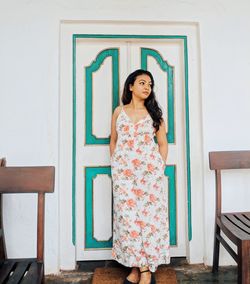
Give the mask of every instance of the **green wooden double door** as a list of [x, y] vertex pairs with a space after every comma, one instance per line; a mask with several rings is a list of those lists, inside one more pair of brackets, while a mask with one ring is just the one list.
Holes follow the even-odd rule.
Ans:
[[76, 245], [77, 260], [96, 260], [107, 259], [111, 258], [112, 236], [112, 187], [109, 151], [109, 142], [111, 119], [114, 108], [119, 105], [124, 83], [128, 74], [139, 68], [146, 69], [153, 74], [155, 81], [155, 93], [163, 112], [164, 119], [168, 125], [167, 137], [169, 145], [169, 153], [165, 170], [165, 188], [168, 193], [168, 209], [170, 229], [171, 256], [186, 256], [186, 244], [189, 236], [189, 192], [188, 175], [189, 161], [187, 79], [187, 62], [185, 57], [187, 53], [185, 38], [179, 37], [167, 38], [117, 36], [109, 37], [87, 37], [83, 35], [75, 35], [73, 41], [73, 113], [74, 117], [73, 162], [73, 225], [74, 231], [73, 238]]

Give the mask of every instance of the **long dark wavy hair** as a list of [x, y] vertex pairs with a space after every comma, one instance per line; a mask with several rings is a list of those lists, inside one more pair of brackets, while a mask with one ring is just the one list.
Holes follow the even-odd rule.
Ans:
[[143, 102], [148, 112], [153, 120], [153, 126], [156, 130], [156, 133], [159, 129], [159, 127], [162, 120], [162, 111], [158, 104], [158, 103], [155, 96], [154, 87], [154, 79], [152, 75], [149, 71], [141, 69], [138, 69], [131, 73], [127, 78], [125, 82], [122, 97], [122, 101], [123, 105], [129, 104], [131, 102], [132, 96], [132, 91], [130, 91], [130, 84], [133, 85], [138, 75], [148, 75], [151, 79], [152, 84], [151, 87], [151, 92], [147, 99]]

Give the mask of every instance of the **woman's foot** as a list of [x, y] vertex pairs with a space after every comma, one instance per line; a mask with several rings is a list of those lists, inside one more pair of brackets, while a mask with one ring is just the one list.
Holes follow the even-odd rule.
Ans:
[[139, 283], [140, 277], [139, 273], [139, 269], [135, 267], [133, 267], [130, 273], [127, 277], [126, 279], [133, 283]]

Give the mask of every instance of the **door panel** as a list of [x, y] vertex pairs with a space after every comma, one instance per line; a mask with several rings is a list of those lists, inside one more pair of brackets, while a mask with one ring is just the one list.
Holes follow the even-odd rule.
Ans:
[[112, 186], [108, 146], [109, 142], [111, 116], [114, 109], [119, 104], [123, 85], [128, 74], [138, 68], [148, 69], [152, 72], [156, 82], [155, 90], [157, 98], [162, 109], [164, 118], [168, 126], [169, 155], [165, 172], [165, 187], [169, 194], [170, 239], [171, 247], [171, 256], [186, 256], [186, 250], [185, 244], [186, 238], [185, 209], [186, 191], [185, 134], [185, 126], [184, 71], [183, 50], [182, 41], [174, 40], [113, 40], [90, 40], [78, 38], [76, 44], [75, 65], [76, 87], [76, 192], [76, 247], [78, 260], [107, 259], [111, 258], [112, 234]]
[[126, 52], [126, 44], [103, 42], [105, 43], [86, 41], [79, 39], [76, 44], [76, 143], [76, 240], [76, 246], [77, 260], [95, 259], [97, 260], [110, 258], [110, 249], [112, 245], [112, 189], [108, 150], [111, 117], [113, 109], [119, 104], [119, 73], [121, 61], [119, 59], [122, 54], [123, 59]]

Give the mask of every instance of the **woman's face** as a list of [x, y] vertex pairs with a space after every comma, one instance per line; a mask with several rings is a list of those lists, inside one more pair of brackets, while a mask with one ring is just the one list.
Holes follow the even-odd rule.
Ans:
[[130, 85], [130, 91], [132, 91], [132, 95], [133, 95], [141, 99], [147, 99], [147, 98], [151, 93], [152, 87], [152, 83], [151, 79], [148, 75], [144, 74], [137, 76], [135, 81], [133, 85]]

